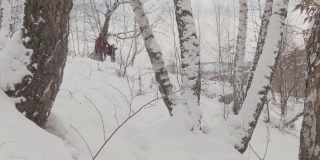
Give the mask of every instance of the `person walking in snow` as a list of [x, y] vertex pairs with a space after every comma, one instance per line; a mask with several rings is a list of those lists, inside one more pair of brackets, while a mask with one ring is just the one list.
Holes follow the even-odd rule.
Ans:
[[95, 50], [96, 52], [99, 56], [99, 58], [101, 62], [105, 60], [106, 58], [107, 53], [108, 55], [109, 50], [109, 46], [110, 46], [106, 39], [104, 38], [102, 33], [100, 33], [98, 38], [96, 39], [95, 46]]

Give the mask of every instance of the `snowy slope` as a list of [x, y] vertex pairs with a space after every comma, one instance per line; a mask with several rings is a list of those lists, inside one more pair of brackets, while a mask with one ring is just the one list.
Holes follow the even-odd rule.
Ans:
[[[47, 126], [47, 130], [62, 138], [71, 153], [73, 158], [79, 160], [84, 160], [89, 159], [96, 154], [104, 142], [121, 123], [126, 120], [130, 113], [136, 112], [143, 105], [156, 98], [155, 87], [151, 82], [152, 72], [135, 68], [128, 68], [129, 79], [117, 77], [116, 71], [120, 67], [115, 63], [105, 62], [103, 63], [84, 58], [73, 58], [69, 57], [65, 72], [63, 83], [53, 109]], [[230, 145], [234, 143], [232, 137], [228, 136], [227, 127], [223, 127], [224, 121], [223, 111], [224, 106], [218, 102], [219, 95], [223, 94], [222, 89], [227, 94], [233, 91], [227, 86], [223, 87], [217, 82], [206, 82], [206, 88], [211, 97], [209, 98], [203, 96], [201, 102], [202, 109], [204, 113], [203, 121], [205, 134], [201, 133], [194, 133], [189, 131], [186, 120], [183, 115], [178, 115], [172, 118], [170, 118], [166, 108], [161, 100], [155, 102], [143, 109], [126, 123], [123, 127], [118, 130], [102, 150], [97, 159], [128, 160], [161, 160], [165, 159], [174, 160], [202, 160], [211, 159], [223, 160], [248, 159], [252, 160], [259, 159], [250, 149], [243, 157]], [[266, 159], [272, 160], [293, 159], [297, 159], [298, 153], [298, 138], [281, 132], [270, 125], [269, 145]], [[266, 135], [267, 135], [266, 126], [262, 121], [262, 116], [251, 143], [253, 148], [257, 153], [263, 157], [267, 140]], [[137, 94], [139, 90], [137, 77], [139, 69], [141, 71], [144, 94], [140, 95]], [[130, 103], [132, 95], [134, 97], [132, 103], [131, 109], [125, 101], [124, 95]], [[284, 150], [280, 150], [285, 144], [291, 144]], [[101, 119], [99, 113], [101, 114], [105, 129], [104, 131]], [[87, 143], [91, 151], [91, 154], [86, 144]]]
[[60, 139], [42, 129], [37, 126], [32, 122], [28, 120], [19, 112], [15, 108], [13, 100], [7, 97], [4, 92], [0, 90], [0, 159], [3, 160], [21, 159], [34, 160], [70, 160], [71, 157], [67, 150]]
[[[130, 100], [130, 88], [129, 90], [127, 79], [117, 77], [114, 68], [119, 67], [117, 65], [109, 62], [100, 63], [84, 58], [75, 58], [68, 60], [62, 85], [53, 109], [47, 126], [47, 130], [63, 138], [65, 143], [72, 153], [74, 159], [84, 160], [91, 158], [90, 152], [78, 133], [77, 130], [87, 143], [93, 155], [95, 155], [104, 142], [103, 129], [101, 119], [95, 107], [97, 108], [102, 116], [105, 128], [105, 135], [107, 139], [116, 128], [118, 123], [122, 123], [129, 115], [130, 109], [126, 104], [121, 96], [124, 95]], [[226, 160], [243, 159], [241, 155], [229, 144], [224, 141], [222, 137], [226, 137], [223, 132], [218, 132], [213, 134], [193, 133], [188, 130], [186, 124], [187, 119], [182, 115], [178, 115], [170, 119], [167, 109], [161, 99], [152, 105], [145, 108], [131, 119], [118, 131], [101, 152], [97, 159], [128, 160], [161, 160], [165, 159], [170, 160], [205, 160], [209, 159]], [[154, 86], [150, 88], [145, 87], [147, 93], [133, 99], [132, 110], [134, 112], [144, 104], [155, 99]], [[148, 74], [143, 78], [145, 86], [152, 75]], [[134, 77], [135, 71], [129, 69], [130, 77]], [[136, 82], [132, 93], [136, 93], [138, 89]], [[129, 79], [132, 88], [133, 84], [131, 79]], [[115, 89], [116, 87], [122, 94]]]
[[[71, 158], [70, 154], [60, 139], [40, 128], [32, 122], [27, 119], [19, 112], [15, 108], [14, 100], [8, 97], [4, 92], [4, 90], [14, 89], [14, 84], [20, 82], [25, 75], [31, 75], [26, 66], [26, 65], [30, 63], [30, 56], [32, 51], [24, 48], [21, 38], [22, 31], [17, 31], [11, 38], [7, 38], [6, 43], [1, 44], [0, 55], [0, 160], [24, 159], [31, 160], [70, 160]], [[5, 34], [2, 29], [1, 34]]]
[[[57, 136], [57, 138], [41, 129], [23, 117], [20, 113], [15, 110], [13, 100], [9, 98], [1, 91], [0, 96], [0, 160], [14, 159], [18, 157], [34, 160], [87, 160], [92, 159], [104, 143], [117, 127], [142, 106], [157, 97], [156, 88], [151, 79], [153, 75], [148, 69], [131, 68], [128, 70], [129, 78], [118, 77], [116, 72], [119, 68], [118, 64], [107, 62], [102, 63], [85, 58], [68, 57], [62, 86], [50, 115], [46, 130]], [[267, 141], [269, 141], [265, 160], [298, 160], [299, 130], [301, 123], [300, 120], [292, 130], [279, 131], [276, 127], [278, 122], [277, 116], [271, 112], [272, 121], [267, 130], [262, 116], [253, 136], [251, 144], [256, 154], [250, 149], [242, 156], [232, 146], [234, 139], [228, 135], [227, 127], [223, 126], [225, 117], [223, 113], [228, 111], [228, 107], [221, 104], [218, 100], [220, 94], [233, 92], [228, 85], [224, 86], [217, 82], [207, 81], [204, 86], [210, 97], [202, 96], [201, 105], [203, 112], [203, 133], [189, 132], [185, 116], [179, 114], [171, 119], [162, 100], [152, 102], [135, 115], [118, 130], [102, 150], [96, 159], [129, 160], [234, 160], [260, 160], [257, 156], [264, 157], [266, 150]], [[138, 77], [140, 70], [142, 75], [139, 88]], [[138, 94], [141, 89], [143, 94]]]

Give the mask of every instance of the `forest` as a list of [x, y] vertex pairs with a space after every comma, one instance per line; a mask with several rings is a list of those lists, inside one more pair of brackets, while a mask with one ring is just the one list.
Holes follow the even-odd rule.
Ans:
[[29, 160], [164, 160], [320, 160], [320, 0], [120, 0], [0, 0], [0, 160], [24, 159]]

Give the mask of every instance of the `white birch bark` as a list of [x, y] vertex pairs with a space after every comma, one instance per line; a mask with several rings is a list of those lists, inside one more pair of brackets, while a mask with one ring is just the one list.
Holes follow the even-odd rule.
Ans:
[[0, 49], [2, 49], [5, 45], [5, 43], [7, 39], [10, 32], [10, 24], [12, 24], [11, 15], [11, 6], [8, 0], [0, 0], [1, 2], [0, 10], [2, 11], [1, 25], [0, 32]]
[[311, 35], [309, 39], [306, 44], [307, 44], [306, 49], [308, 54], [307, 56], [308, 64], [307, 73], [308, 71], [308, 76], [306, 80], [306, 98], [305, 102], [304, 115], [300, 137], [300, 149], [299, 160], [320, 160], [320, 38], [319, 40], [320, 35], [319, 31], [320, 23], [320, 14], [318, 10], [314, 19], [315, 21], [313, 26], [311, 30]]
[[132, 6], [135, 17], [140, 27], [141, 34], [142, 34], [146, 49], [148, 53], [153, 69], [155, 73], [155, 78], [161, 94], [163, 97], [164, 102], [166, 105], [170, 113], [171, 116], [172, 114], [173, 105], [174, 106], [176, 105], [175, 100], [177, 99], [175, 94], [173, 92], [173, 87], [170, 81], [167, 70], [164, 63], [161, 49], [158, 43], [155, 38], [147, 17], [143, 8], [143, 6], [140, 0], [131, 0], [131, 6]]
[[234, 90], [234, 103], [233, 110], [236, 115], [239, 113], [243, 99], [243, 81], [244, 65], [245, 51], [246, 45], [247, 27], [248, 13], [247, 0], [240, 0], [239, 19], [238, 34], [236, 47], [236, 51], [234, 65], [235, 65], [234, 70], [234, 86], [233, 84]]
[[265, 39], [267, 35], [268, 25], [269, 27], [269, 21], [272, 14], [272, 10], [273, 2], [275, 0], [266, 0], [264, 11], [263, 15], [261, 19], [261, 24], [259, 33], [258, 40], [255, 53], [254, 58], [250, 71], [247, 82], [246, 89], [244, 92], [244, 98], [245, 98], [249, 89], [251, 85], [254, 74], [254, 72], [258, 63], [258, 61], [262, 52], [263, 47], [265, 43]]
[[2, 0], [0, 0], [0, 28], [1, 30], [2, 26], [1, 24], [3, 15], [1, 14], [3, 14], [2, 11], [2, 7], [1, 3], [2, 5]]
[[202, 114], [199, 106], [201, 85], [200, 76], [200, 57], [199, 42], [196, 33], [195, 23], [192, 12], [191, 4], [190, 0], [174, 0], [175, 13], [179, 36], [181, 53], [181, 61], [182, 71], [181, 75], [182, 81], [182, 88], [181, 97], [182, 101], [181, 104], [187, 107], [188, 113], [192, 119], [193, 123], [193, 129], [199, 129], [201, 121]]
[[236, 148], [239, 152], [244, 153], [252, 136], [254, 130], [258, 121], [258, 119], [263, 108], [270, 85], [277, 60], [279, 56], [279, 52], [281, 44], [283, 32], [283, 28], [287, 13], [288, 1], [290, 0], [275, 0], [275, 3], [273, 7], [274, 12], [270, 20], [270, 24], [268, 28], [268, 33], [262, 53], [255, 71], [255, 75], [253, 78], [251, 87], [249, 88], [247, 96], [244, 100], [241, 111], [239, 113], [237, 121], [231, 118], [227, 123], [235, 127], [235, 133], [231, 133], [237, 135], [242, 134], [238, 137], [241, 142], [240, 144], [236, 144]]

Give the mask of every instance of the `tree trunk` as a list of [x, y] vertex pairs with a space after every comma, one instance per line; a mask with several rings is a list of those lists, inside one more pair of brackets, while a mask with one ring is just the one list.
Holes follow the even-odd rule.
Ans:
[[102, 33], [106, 39], [108, 38], [109, 34], [108, 35], [109, 31], [109, 27], [112, 14], [112, 12], [108, 11], [107, 12], [105, 15], [105, 21], [101, 30], [100, 33]]
[[316, 17], [313, 18], [315, 22], [312, 28], [310, 37], [306, 44], [308, 67], [307, 69], [308, 75], [306, 82], [306, 98], [305, 102], [304, 115], [300, 137], [300, 149], [299, 160], [320, 160], [320, 47], [319, 49], [320, 41], [320, 34], [319, 30], [320, 24], [319, 14], [319, 9], [317, 9]]
[[122, 4], [126, 3], [125, 1], [121, 0], [116, 0], [118, 1], [114, 1], [113, 3], [105, 1], [105, 2], [107, 6], [107, 10], [105, 14], [104, 13], [105, 19], [105, 20], [100, 32], [101, 33], [105, 36], [106, 39], [110, 36], [109, 31], [109, 27], [111, 18], [116, 9], [118, 8], [120, 4]]
[[24, 77], [21, 83], [16, 85], [16, 90], [9, 96], [23, 97], [20, 103], [16, 104], [17, 109], [21, 112], [25, 114], [25, 116], [40, 126], [44, 127], [57, 94], [62, 80], [63, 72], [66, 61], [68, 49], [68, 28], [69, 14], [72, 7], [72, 0], [66, 0], [62, 1], [54, 0], [26, 0], [25, 5], [25, 12], [24, 23], [25, 31], [23, 37], [30, 40], [24, 44], [26, 48], [32, 49], [33, 53], [31, 57], [31, 63], [27, 68], [32, 72], [33, 76]]
[[202, 115], [199, 104], [200, 100], [201, 87], [200, 66], [200, 57], [199, 42], [196, 33], [195, 23], [193, 18], [191, 4], [190, 0], [174, 0], [175, 13], [179, 36], [181, 53], [181, 58], [182, 74], [181, 72], [182, 84], [181, 99], [183, 100], [182, 104], [187, 106], [190, 113], [189, 113], [194, 122], [193, 127], [200, 129], [201, 119]]
[[140, 30], [142, 34], [146, 49], [148, 53], [153, 69], [155, 73], [155, 78], [161, 94], [169, 112], [171, 116], [172, 114], [172, 110], [173, 108], [176, 104], [175, 100], [177, 99], [175, 93], [173, 93], [173, 87], [170, 81], [168, 74], [168, 72], [165, 66], [162, 55], [162, 52], [158, 43], [154, 37], [151, 27], [149, 24], [148, 18], [147, 18], [141, 2], [140, 0], [131, 0], [131, 6], [132, 6], [135, 17], [140, 27]]
[[133, 49], [133, 54], [131, 59], [131, 63], [130, 61], [132, 68], [134, 65], [135, 59], [138, 53], [138, 36], [137, 32], [138, 34], [137, 27], [137, 22], [135, 18], [134, 21], [134, 26], [133, 41], [134, 44]]
[[0, 0], [0, 30], [2, 27], [2, 23], [1, 25], [3, 16], [3, 12], [2, 9], [3, 11], [2, 6], [2, 0]]
[[284, 79], [283, 72], [282, 58], [280, 54], [279, 62], [277, 66], [279, 70], [279, 86], [280, 102], [281, 116], [284, 117], [285, 117], [286, 104], [285, 103], [285, 89], [284, 82], [283, 77]]
[[248, 13], [247, 0], [240, 0], [239, 19], [238, 36], [237, 38], [236, 51], [234, 63], [235, 67], [234, 68], [234, 83], [233, 88], [234, 86], [234, 93], [233, 91], [234, 97], [234, 102], [233, 111], [236, 115], [239, 113], [243, 99], [243, 83], [244, 75], [243, 77], [244, 71], [244, 67], [245, 49], [246, 45], [247, 27]]
[[11, 20], [11, 7], [9, 2], [7, 1], [9, 0], [0, 0], [0, 49], [1, 49], [5, 46], [7, 38], [8, 38], [10, 31], [10, 26], [12, 21]]
[[247, 82], [246, 89], [244, 93], [244, 98], [245, 100], [248, 91], [251, 86], [252, 81], [254, 74], [254, 70], [255, 72], [258, 62], [259, 58], [260, 60], [260, 55], [262, 54], [262, 50], [265, 44], [265, 41], [267, 34], [270, 18], [272, 14], [273, 0], [266, 0], [264, 12], [261, 20], [261, 24], [259, 34], [258, 40], [255, 53], [253, 62], [249, 73]]
[[236, 134], [243, 133], [243, 129], [246, 133], [241, 135], [241, 144], [234, 146], [239, 152], [244, 153], [252, 136], [254, 130], [257, 124], [260, 115], [264, 105], [267, 99], [267, 94], [270, 87], [271, 82], [273, 74], [280, 52], [283, 34], [283, 30], [284, 24], [287, 14], [288, 0], [277, 0], [273, 14], [270, 20], [270, 25], [268, 29], [268, 33], [272, 33], [267, 36], [265, 42], [262, 52], [261, 56], [258, 63], [262, 65], [258, 65], [255, 71], [256, 73], [252, 80], [252, 87], [249, 88], [247, 97], [245, 99], [242, 105], [242, 108], [238, 115], [241, 119], [241, 121], [236, 122]]

